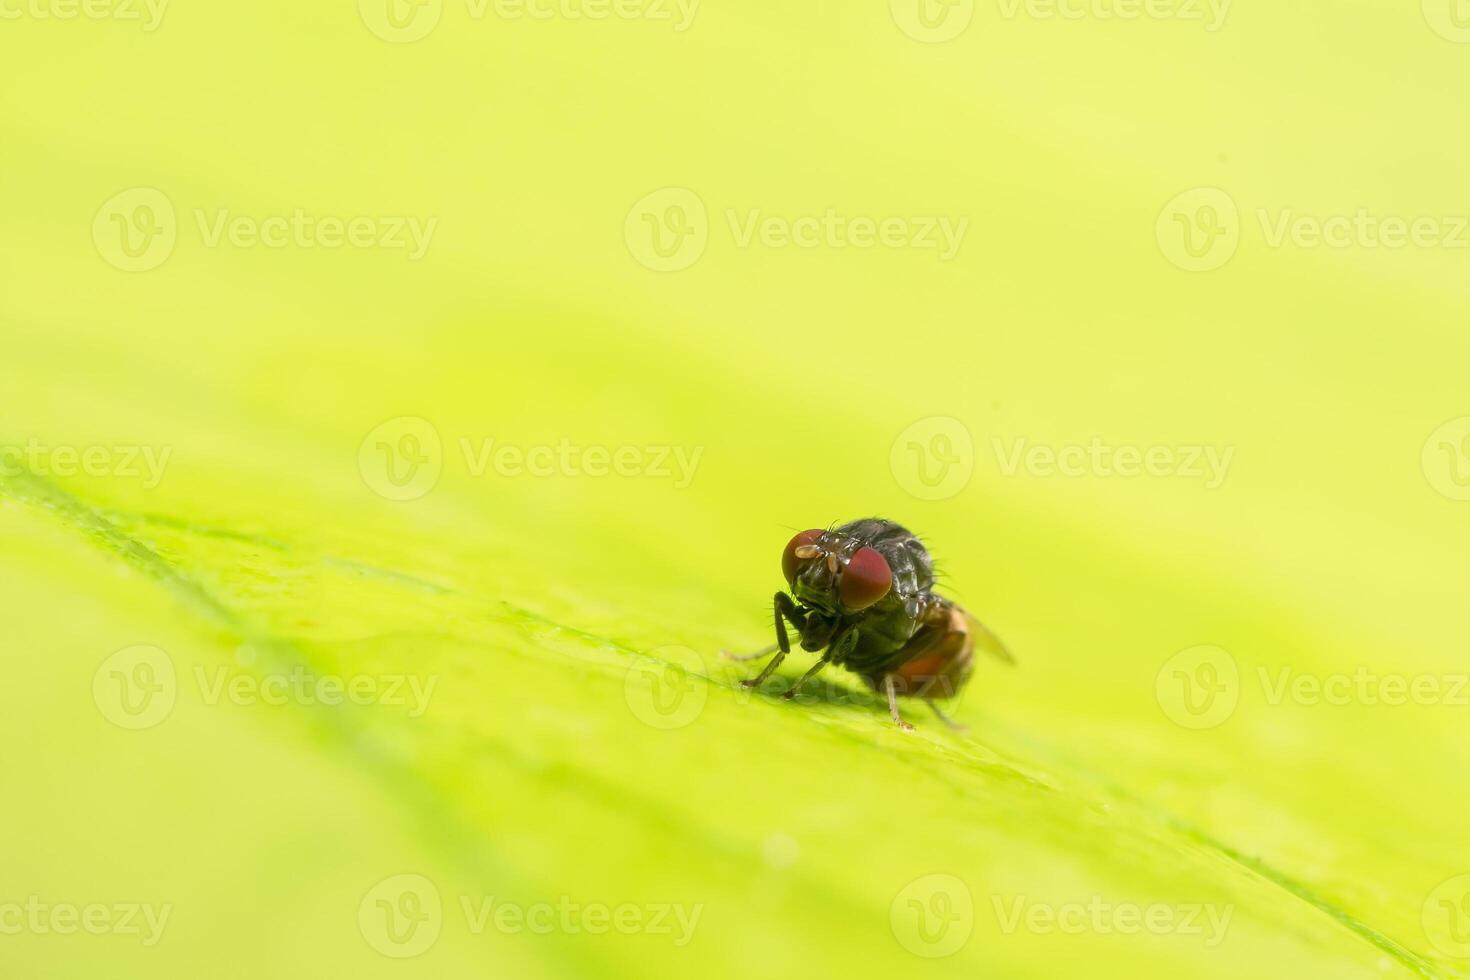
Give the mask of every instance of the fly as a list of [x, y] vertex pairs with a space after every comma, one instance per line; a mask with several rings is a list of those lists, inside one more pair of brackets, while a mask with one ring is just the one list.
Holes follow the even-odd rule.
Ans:
[[1015, 662], [999, 639], [956, 603], [933, 592], [933, 567], [927, 550], [917, 537], [895, 522], [874, 518], [850, 522], [834, 529], [804, 531], [790, 539], [782, 555], [782, 569], [791, 592], [777, 592], [774, 596], [776, 644], [757, 653], [731, 659], [752, 660], [775, 653], [758, 676], [742, 683], [748, 688], [762, 685], [790, 651], [787, 622], [798, 632], [801, 649], [824, 654], [783, 696], [791, 700], [804, 683], [830, 663], [856, 673], [874, 690], [884, 692], [893, 722], [906, 732], [914, 730], [899, 713], [898, 697], [915, 697], [925, 701], [948, 726], [963, 729], [945, 715], [936, 702], [957, 696], [970, 678], [976, 645], [1009, 663]]

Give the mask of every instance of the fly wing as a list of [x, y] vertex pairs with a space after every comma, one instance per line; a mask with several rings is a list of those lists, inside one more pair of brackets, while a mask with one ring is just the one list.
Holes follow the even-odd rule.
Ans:
[[959, 610], [965, 618], [970, 638], [974, 647], [1006, 663], [1015, 666], [1016, 660], [1001, 640], [979, 620], [963, 610]]

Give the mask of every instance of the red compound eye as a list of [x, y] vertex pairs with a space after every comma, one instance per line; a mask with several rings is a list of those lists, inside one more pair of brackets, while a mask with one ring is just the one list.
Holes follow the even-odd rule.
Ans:
[[855, 612], [869, 607], [887, 595], [892, 586], [892, 572], [883, 556], [873, 548], [863, 547], [854, 554], [842, 572], [839, 584], [839, 598], [844, 609]]
[[[808, 554], [808, 549], [814, 549], [817, 541], [824, 532], [818, 529], [811, 529], [794, 536], [786, 546], [782, 558], [782, 567], [786, 581], [794, 587], [795, 577], [801, 563], [815, 556], [814, 552]], [[803, 551], [801, 555], [797, 554], [798, 550]]]

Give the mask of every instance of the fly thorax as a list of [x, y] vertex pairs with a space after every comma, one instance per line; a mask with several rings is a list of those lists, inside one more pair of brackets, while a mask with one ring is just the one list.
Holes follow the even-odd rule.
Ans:
[[926, 599], [916, 595], [912, 595], [904, 600], [906, 617], [917, 623], [924, 615], [927, 611]]

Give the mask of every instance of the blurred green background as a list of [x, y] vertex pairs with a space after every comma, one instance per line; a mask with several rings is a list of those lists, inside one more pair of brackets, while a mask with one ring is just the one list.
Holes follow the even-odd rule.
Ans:
[[[1464, 87], [1470, 68], [1470, 12], [1460, 0], [1264, 3], [903, 0], [800, 5], [659, 0], [367, 0], [327, 4], [2, 0], [0, 16], [0, 573], [6, 681], [0, 688], [0, 970], [14, 977], [905, 976], [1470, 976], [1465, 564], [1470, 518]], [[793, 531], [869, 515], [891, 517], [926, 537], [950, 593], [1006, 638], [1020, 666], [981, 663], [951, 733], [911, 704], [912, 736], [835, 670], [803, 705], [744, 691], [719, 648], [765, 645], [780, 550]]]

